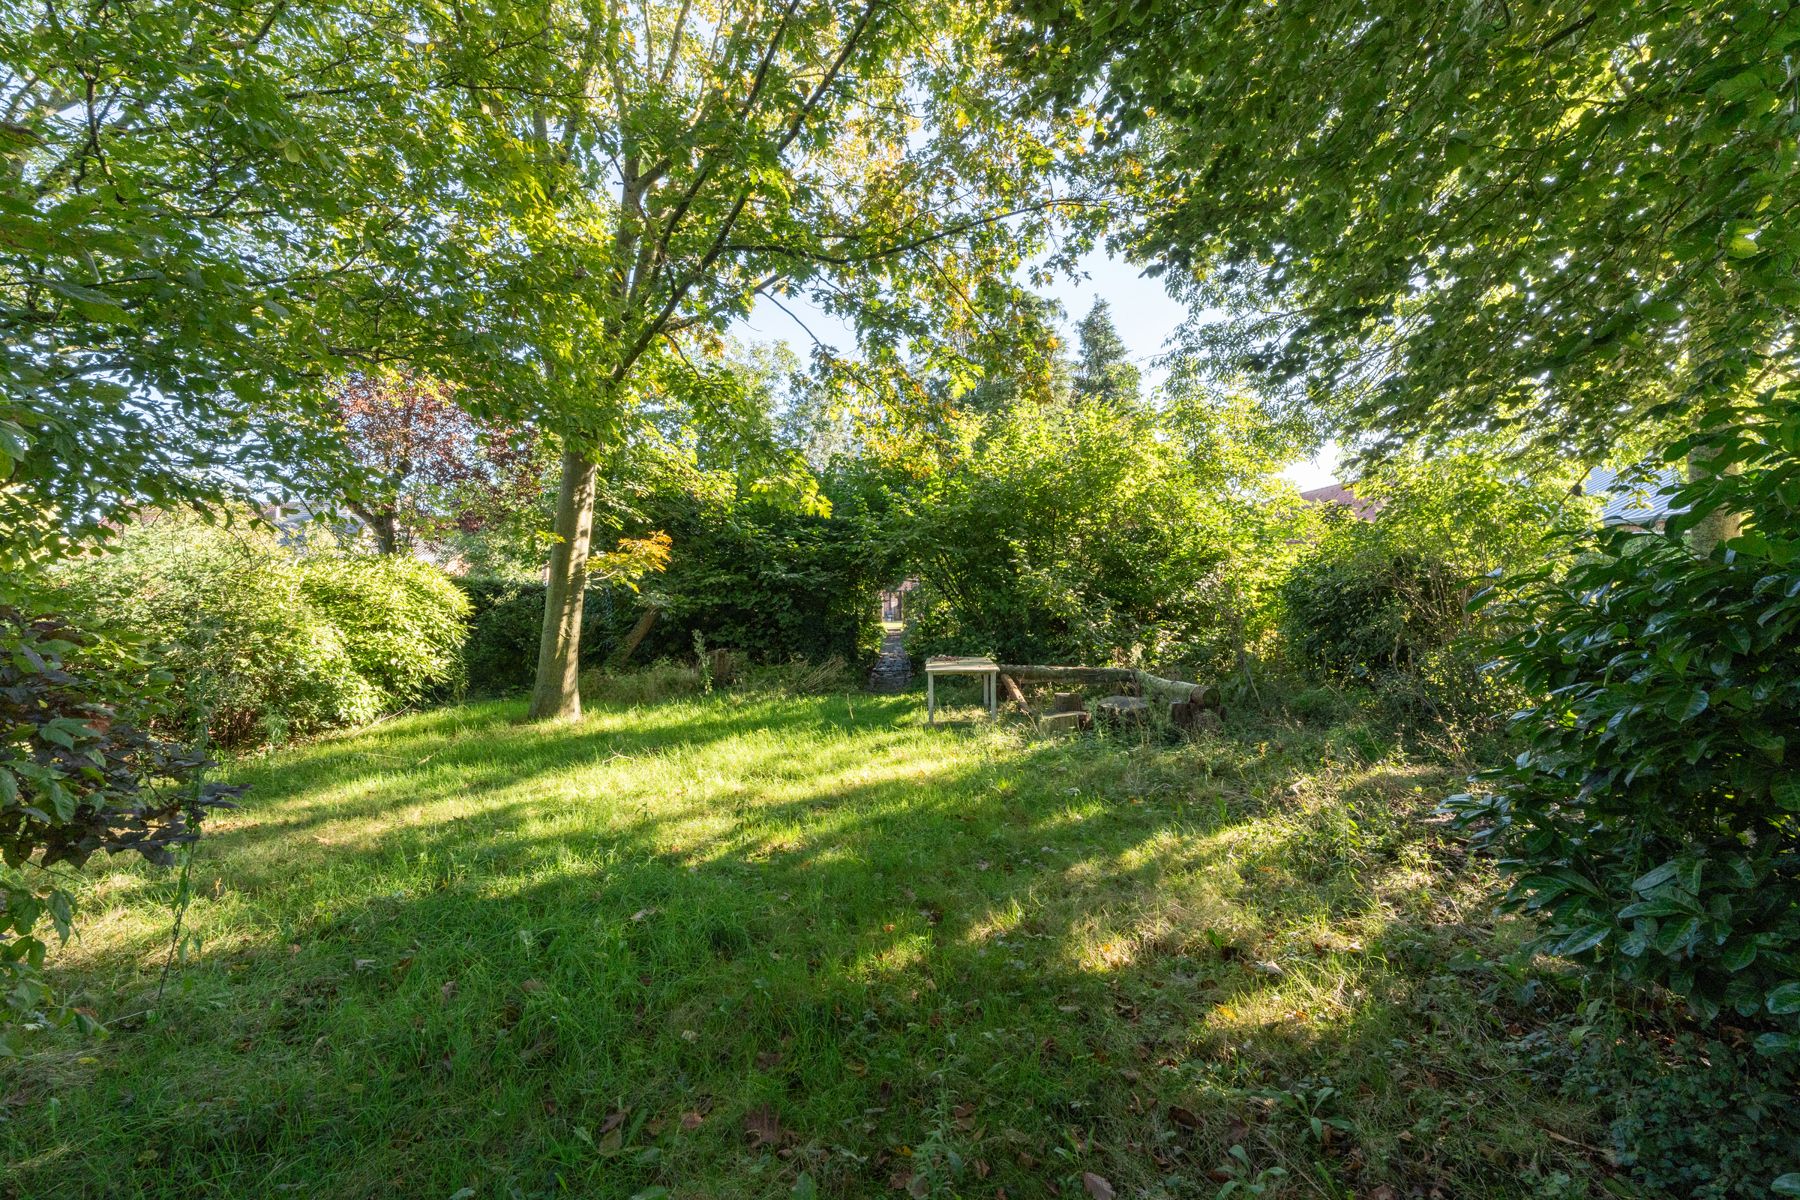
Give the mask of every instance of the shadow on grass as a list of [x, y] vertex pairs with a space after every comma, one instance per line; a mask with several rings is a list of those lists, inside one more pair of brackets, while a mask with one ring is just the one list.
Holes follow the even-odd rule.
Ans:
[[[1361, 773], [1365, 820], [1308, 790], [1336, 750], [1320, 738], [1283, 750], [1222, 740], [1177, 751], [1096, 742], [1019, 744], [985, 734], [920, 730], [916, 697], [773, 701], [727, 699], [600, 713], [566, 730], [519, 727], [506, 703], [447, 710], [244, 767], [254, 797], [246, 814], [209, 840], [199, 867], [207, 941], [151, 1021], [98, 1047], [47, 1054], [16, 1073], [1, 1130], [14, 1195], [635, 1196], [788, 1196], [803, 1174], [826, 1196], [1080, 1193], [1083, 1170], [1110, 1178], [1121, 1194], [1212, 1195], [1233, 1170], [1284, 1195], [1339, 1195], [1378, 1184], [1444, 1186], [1457, 1195], [1507, 1195], [1527, 1172], [1575, 1161], [1538, 1124], [1580, 1120], [1543, 1105], [1506, 1053], [1502, 1018], [1444, 964], [1489, 933], [1465, 924], [1452, 879], [1426, 870], [1417, 822], [1397, 809], [1417, 777], [1399, 769]], [[92, 1001], [109, 1012], [144, 1002], [164, 926], [144, 916], [168, 880], [140, 874], [113, 883], [106, 899], [140, 918], [94, 934], [79, 963]]]

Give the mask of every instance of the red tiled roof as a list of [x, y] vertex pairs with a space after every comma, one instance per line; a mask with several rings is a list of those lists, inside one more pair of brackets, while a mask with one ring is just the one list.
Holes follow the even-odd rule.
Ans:
[[1381, 502], [1359, 498], [1354, 492], [1352, 484], [1332, 484], [1300, 492], [1301, 499], [1310, 503], [1339, 505], [1349, 508], [1354, 516], [1362, 520], [1371, 521], [1383, 506]]

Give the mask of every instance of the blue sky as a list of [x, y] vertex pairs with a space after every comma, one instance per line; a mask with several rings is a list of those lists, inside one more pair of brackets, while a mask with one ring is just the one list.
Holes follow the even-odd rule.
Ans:
[[[1143, 276], [1135, 266], [1098, 251], [1082, 259], [1083, 280], [1060, 279], [1046, 291], [1062, 304], [1071, 324], [1087, 313], [1097, 298], [1109, 301], [1116, 328], [1134, 360], [1145, 370], [1147, 383], [1159, 377], [1151, 362], [1164, 352], [1167, 340], [1187, 317], [1187, 308], [1170, 298], [1160, 282]], [[745, 323], [747, 336], [756, 340], [786, 340], [802, 351], [812, 340], [796, 322], [773, 303], [761, 301]], [[821, 340], [847, 350], [854, 342], [851, 329], [796, 297], [783, 300]], [[1302, 489], [1332, 482], [1336, 456], [1329, 446], [1316, 460], [1292, 464], [1284, 474]]]

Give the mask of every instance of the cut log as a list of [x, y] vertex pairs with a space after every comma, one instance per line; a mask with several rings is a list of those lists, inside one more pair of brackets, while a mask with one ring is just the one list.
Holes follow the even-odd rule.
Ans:
[[1218, 714], [1198, 699], [1183, 700], [1169, 704], [1169, 721], [1176, 727], [1190, 732], [1218, 730], [1222, 725]]
[[1027, 717], [1033, 717], [1031, 708], [1019, 686], [1010, 676], [1003, 673], [998, 676], [998, 682], [1001, 688], [1006, 692], [1009, 699], [1017, 703]]
[[1091, 716], [1084, 711], [1047, 714], [1039, 720], [1038, 727], [1044, 734], [1056, 734], [1075, 733], [1088, 728], [1091, 724]]
[[1133, 686], [1144, 695], [1174, 700], [1189, 700], [1198, 695], [1207, 707], [1217, 707], [1217, 690], [1209, 685], [1168, 679], [1138, 670], [1126, 668], [1102, 668], [1052, 665], [1002, 664], [999, 669], [1016, 680], [1024, 681], [1097, 686]]
[[1068, 691], [1060, 691], [1055, 693], [1054, 699], [1050, 712], [1061, 714], [1086, 712], [1085, 702], [1079, 693]]

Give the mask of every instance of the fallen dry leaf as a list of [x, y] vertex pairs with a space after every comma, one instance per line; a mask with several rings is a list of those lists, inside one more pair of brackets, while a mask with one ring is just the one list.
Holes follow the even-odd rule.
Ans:
[[611, 1113], [603, 1120], [598, 1131], [602, 1134], [608, 1133], [622, 1125], [628, 1114], [626, 1110], [621, 1109]]
[[1084, 1188], [1093, 1200], [1115, 1200], [1116, 1193], [1110, 1182], [1106, 1179], [1092, 1172], [1083, 1172], [1082, 1181]]
[[1174, 1124], [1191, 1129], [1199, 1129], [1201, 1125], [1200, 1118], [1192, 1111], [1182, 1106], [1176, 1105], [1168, 1105], [1168, 1117]]
[[751, 1111], [745, 1118], [745, 1130], [750, 1139], [751, 1149], [757, 1149], [766, 1146], [780, 1145], [784, 1133], [774, 1112], [766, 1105]]
[[755, 1064], [758, 1070], [771, 1071], [783, 1061], [783, 1054], [779, 1052], [764, 1051], [758, 1053], [755, 1058]]
[[690, 1110], [682, 1114], [679, 1123], [682, 1130], [688, 1132], [698, 1129], [704, 1121], [703, 1115], [699, 1112]]

